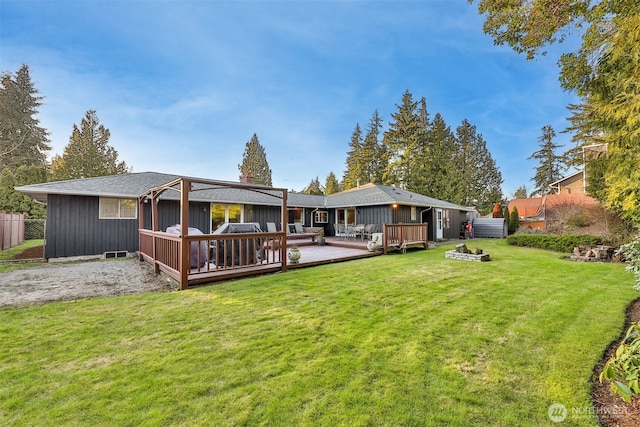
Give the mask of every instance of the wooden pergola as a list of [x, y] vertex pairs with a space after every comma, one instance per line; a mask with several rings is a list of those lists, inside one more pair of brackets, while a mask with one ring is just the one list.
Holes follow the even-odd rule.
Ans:
[[[185, 289], [192, 284], [279, 270], [287, 271], [287, 237], [284, 229], [279, 232], [260, 233], [207, 234], [189, 235], [189, 195], [194, 192], [223, 188], [244, 190], [264, 194], [280, 200], [281, 208], [281, 224], [287, 224], [287, 189], [266, 187], [262, 185], [181, 177], [158, 187], [149, 190], [139, 198], [139, 260], [150, 263], [157, 274], [161, 271], [179, 282], [181, 289]], [[166, 191], [175, 191], [179, 193], [180, 207], [180, 234], [167, 233], [159, 230], [158, 202]], [[221, 266], [211, 258], [216, 251], [224, 257], [234, 257], [233, 262]], [[193, 268], [191, 258], [193, 247], [197, 248], [198, 259], [204, 258], [206, 262]], [[151, 207], [151, 229], [145, 229], [144, 220], [144, 211]], [[261, 255], [259, 259], [255, 259], [255, 249], [260, 251]], [[246, 248], [250, 248], [254, 252], [252, 256]]]

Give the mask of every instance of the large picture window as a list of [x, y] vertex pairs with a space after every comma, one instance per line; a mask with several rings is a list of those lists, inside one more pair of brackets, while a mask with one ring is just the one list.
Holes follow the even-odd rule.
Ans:
[[218, 228], [225, 223], [239, 223], [243, 222], [243, 209], [242, 205], [211, 204], [211, 210], [212, 232]]
[[113, 198], [99, 198], [99, 219], [137, 219], [137, 202], [135, 199]]

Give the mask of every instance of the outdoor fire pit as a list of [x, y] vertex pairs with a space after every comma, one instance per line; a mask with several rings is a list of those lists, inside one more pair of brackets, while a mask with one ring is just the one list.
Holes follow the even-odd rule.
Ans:
[[454, 248], [456, 249], [445, 252], [445, 258], [448, 258], [469, 261], [485, 262], [490, 261], [490, 256], [488, 253], [484, 253], [482, 249], [477, 248], [472, 251], [467, 248], [465, 244], [459, 244]]

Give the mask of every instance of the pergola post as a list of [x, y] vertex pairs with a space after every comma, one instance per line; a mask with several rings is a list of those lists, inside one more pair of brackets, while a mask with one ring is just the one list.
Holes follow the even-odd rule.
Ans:
[[180, 183], [180, 246], [179, 250], [180, 254], [180, 261], [179, 265], [180, 271], [180, 285], [182, 290], [187, 289], [188, 285], [188, 278], [190, 266], [190, 248], [188, 242], [185, 242], [185, 237], [188, 237], [189, 219], [189, 195], [191, 184], [190, 180], [182, 179]]
[[280, 248], [280, 257], [282, 265], [282, 270], [283, 272], [287, 270], [287, 224], [288, 218], [287, 203], [287, 192], [285, 189], [282, 193], [281, 221], [281, 231], [284, 232], [283, 243]]

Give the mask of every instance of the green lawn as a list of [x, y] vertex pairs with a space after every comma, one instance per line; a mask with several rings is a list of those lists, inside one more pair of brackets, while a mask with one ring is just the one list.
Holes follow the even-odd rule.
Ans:
[[592, 371], [607, 345], [621, 333], [626, 306], [639, 295], [632, 289], [633, 277], [619, 264], [576, 263], [562, 260], [559, 253], [507, 246], [504, 240], [483, 240], [470, 243], [491, 253], [492, 262], [482, 263], [444, 259], [444, 252], [454, 245], [292, 271], [172, 292], [0, 309], [0, 385], [0, 425], [219, 425], [429, 426], [434, 425], [554, 425], [546, 413], [551, 404], [559, 402], [570, 411], [564, 425], [597, 425], [590, 413], [589, 389]]

